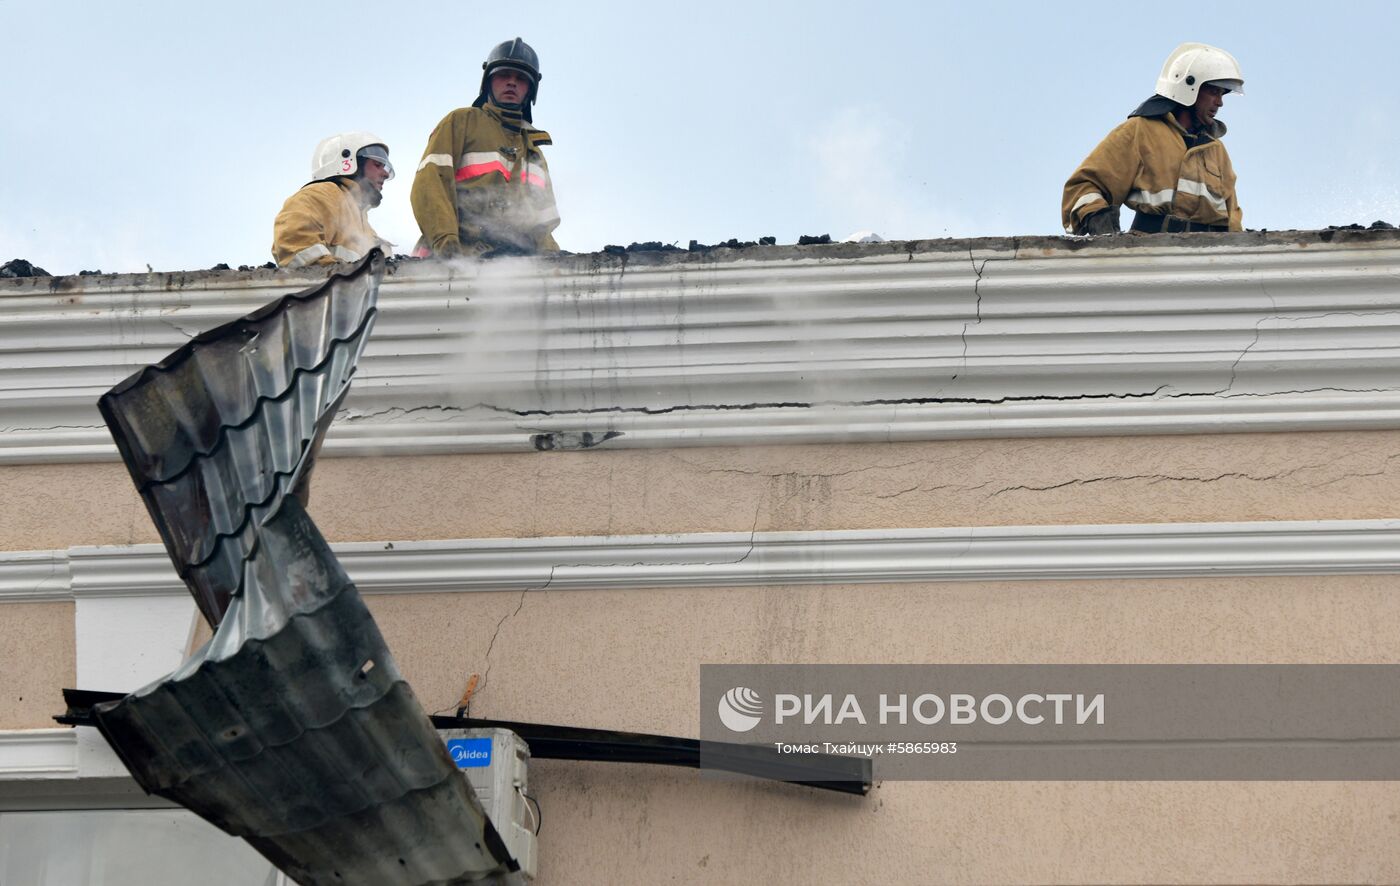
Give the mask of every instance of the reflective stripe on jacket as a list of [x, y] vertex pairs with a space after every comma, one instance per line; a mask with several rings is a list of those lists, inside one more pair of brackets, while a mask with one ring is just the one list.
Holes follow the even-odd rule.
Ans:
[[305, 266], [356, 261], [376, 245], [391, 246], [378, 236], [367, 221], [367, 209], [361, 205], [356, 192], [358, 186], [350, 179], [310, 182], [286, 200], [274, 223], [273, 257], [280, 266], [294, 268]]
[[412, 185], [411, 204], [424, 238], [418, 244], [438, 254], [448, 242], [456, 241], [468, 252], [482, 252], [502, 247], [525, 252], [558, 252], [552, 232], [560, 223], [546, 161], [540, 149], [551, 142], [548, 134], [524, 122], [519, 115], [488, 102], [482, 107], [460, 108], [447, 115], [432, 133]]
[[1185, 140], [1186, 134], [1172, 114], [1151, 117], [1134, 116], [1118, 126], [1087, 157], [1065, 184], [1062, 205], [1062, 221], [1067, 233], [1078, 233], [1080, 223], [1089, 215], [1109, 207], [1123, 205], [1146, 214], [1165, 215], [1206, 224], [1227, 225], [1230, 231], [1242, 231], [1242, 213], [1236, 197], [1236, 176], [1224, 145], [1218, 139], [1225, 131], [1224, 123], [1215, 123], [1209, 140], [1188, 149]]

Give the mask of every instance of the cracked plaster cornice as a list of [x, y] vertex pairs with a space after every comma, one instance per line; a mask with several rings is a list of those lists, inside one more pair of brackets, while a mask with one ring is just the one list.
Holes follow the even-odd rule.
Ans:
[[[1400, 427], [1400, 236], [1224, 235], [1206, 248], [1179, 237], [1107, 244], [1041, 238], [746, 251], [727, 256], [580, 256], [539, 263], [511, 260], [449, 268], [432, 263], [403, 264], [384, 282], [378, 324], [345, 410], [326, 441], [325, 454], [408, 454], [617, 447]], [[109, 460], [116, 456], [93, 405], [98, 395], [138, 366], [158, 359], [189, 336], [311, 282], [304, 274], [119, 275], [0, 287], [0, 463]]]
[[[331, 547], [361, 591], [370, 594], [522, 592], [556, 590], [961, 581], [1178, 578], [1202, 576], [1385, 574], [1400, 572], [1400, 520], [1296, 521], [1204, 524], [1135, 524], [788, 532], [747, 532], [662, 535], [339, 543]], [[76, 547], [61, 551], [0, 553], [0, 602], [29, 602], [116, 597], [182, 596], [185, 592], [160, 545]]]

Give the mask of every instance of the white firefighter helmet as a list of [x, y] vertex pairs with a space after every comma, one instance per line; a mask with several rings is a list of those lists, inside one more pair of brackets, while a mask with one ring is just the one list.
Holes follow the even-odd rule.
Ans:
[[1183, 43], [1171, 53], [1164, 64], [1157, 82], [1156, 93], [1185, 106], [1195, 105], [1200, 85], [1210, 83], [1230, 92], [1243, 94], [1243, 77], [1236, 59], [1224, 50], [1201, 43]]
[[340, 176], [352, 176], [358, 171], [360, 157], [371, 157], [383, 163], [391, 180], [394, 173], [388, 158], [388, 148], [384, 141], [372, 133], [360, 131], [338, 134], [324, 139], [316, 146], [312, 160], [312, 179], [318, 181]]

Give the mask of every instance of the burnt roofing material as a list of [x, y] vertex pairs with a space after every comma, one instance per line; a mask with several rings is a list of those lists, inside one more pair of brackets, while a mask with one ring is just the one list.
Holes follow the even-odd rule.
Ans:
[[33, 277], [46, 277], [51, 276], [47, 271], [23, 259], [16, 258], [0, 266], [0, 278]]
[[257, 545], [247, 563], [249, 581], [212, 640], [174, 674], [119, 701], [94, 706], [97, 725], [139, 783], [148, 791], [176, 801], [230, 833], [241, 837], [300, 884], [423, 884], [499, 882], [515, 865], [403, 678], [363, 602], [297, 499], [289, 496], [257, 530]]
[[180, 575], [216, 630], [212, 639], [173, 674], [122, 699], [93, 706], [97, 725], [143, 788], [180, 803], [253, 847], [302, 885], [519, 883], [518, 869], [405, 682], [361, 598], [303, 508], [312, 462], [348, 386], [373, 323], [384, 257], [376, 250], [351, 270], [197, 337], [158, 364], [145, 368], [102, 397], [100, 408]]
[[384, 264], [381, 254], [308, 290], [286, 296], [245, 317], [200, 334], [161, 361], [136, 373], [99, 398], [98, 406], [181, 578], [187, 583], [208, 623], [216, 627], [242, 579], [242, 565], [254, 542], [253, 528], [290, 492], [305, 499], [311, 459], [345, 394], [377, 313], [375, 302]]

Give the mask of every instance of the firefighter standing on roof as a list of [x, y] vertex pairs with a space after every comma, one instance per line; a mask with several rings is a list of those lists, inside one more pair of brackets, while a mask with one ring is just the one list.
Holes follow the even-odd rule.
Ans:
[[433, 130], [411, 190], [411, 205], [423, 235], [414, 254], [448, 258], [460, 255], [531, 254], [559, 251], [551, 233], [560, 223], [547, 166], [540, 148], [551, 143], [549, 134], [533, 127], [531, 109], [536, 99], [540, 75], [537, 54], [518, 37], [494, 47], [484, 64], [479, 96], [471, 107], [454, 110]]
[[279, 265], [290, 268], [356, 261], [374, 247], [386, 248], [393, 246], [378, 236], [368, 223], [367, 211], [381, 203], [383, 184], [395, 175], [384, 142], [371, 133], [353, 132], [333, 136], [321, 141], [313, 152], [311, 181], [288, 199], [274, 221], [273, 255]]
[[1236, 176], [1224, 145], [1219, 141], [1227, 128], [1215, 117], [1227, 92], [1243, 93], [1243, 78], [1237, 61], [1226, 51], [1199, 43], [1182, 44], [1169, 56], [1158, 79], [1156, 94], [1144, 102], [1100, 143], [1066, 182], [1062, 204], [1062, 220], [1068, 234], [1103, 234], [1119, 232], [1118, 212], [1120, 204], [1136, 210], [1132, 230], [1146, 233], [1192, 231], [1243, 231], [1242, 216], [1235, 190]]

